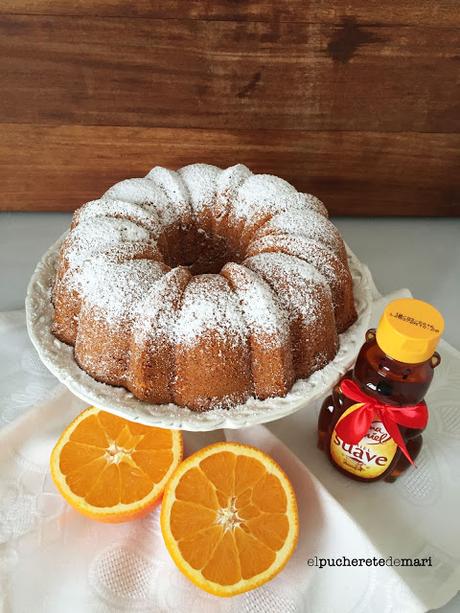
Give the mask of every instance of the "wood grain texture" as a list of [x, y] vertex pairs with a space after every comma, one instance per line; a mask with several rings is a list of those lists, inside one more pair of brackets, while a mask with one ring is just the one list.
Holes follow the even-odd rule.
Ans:
[[274, 173], [323, 198], [333, 214], [370, 215], [460, 215], [460, 60], [460, 14], [458, 0], [346, 0], [162, 0], [2, 0], [0, 7], [0, 177], [3, 188], [0, 210], [70, 210], [97, 196], [117, 180], [143, 174], [156, 163], [175, 168], [198, 160], [224, 166], [243, 161], [255, 171]]
[[253, 171], [274, 173], [284, 177], [301, 190], [313, 192], [324, 200], [333, 215], [460, 215], [460, 186], [459, 165], [460, 134], [446, 134], [327, 132], [297, 132], [277, 130], [240, 131], [155, 128], [26, 125], [9, 124], [2, 126], [2, 137], [0, 141], [0, 167], [3, 198], [0, 208], [6, 210], [73, 210], [85, 201], [98, 197], [113, 183], [127, 177], [144, 175], [153, 165], [159, 164], [175, 168], [198, 160], [223, 166], [239, 162], [246, 163]]
[[455, 28], [431, 26], [362, 26], [353, 19], [345, 19], [336, 24], [284, 23], [33, 16], [4, 15], [0, 19], [0, 72], [3, 76], [0, 115], [4, 122], [133, 126], [216, 129], [262, 129], [450, 132], [460, 130], [459, 93], [460, 64], [458, 60], [459, 30]]
[[457, 0], [349, 0], [345, 2], [330, 0], [165, 0], [158, 1], [146, 0], [66, 0], [3, 0], [0, 4], [0, 13], [56, 15], [118, 16], [140, 18], [258, 21], [268, 21], [322, 23], [335, 23], [345, 16], [351, 16], [363, 23], [372, 24], [400, 24], [453, 25], [460, 22], [460, 12]]

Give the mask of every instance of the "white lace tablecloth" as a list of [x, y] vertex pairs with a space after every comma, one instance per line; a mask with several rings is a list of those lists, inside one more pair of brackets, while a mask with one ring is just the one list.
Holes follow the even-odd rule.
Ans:
[[[218, 599], [199, 590], [180, 574], [166, 552], [158, 525], [158, 509], [144, 520], [120, 525], [102, 525], [76, 514], [56, 492], [48, 471], [49, 452], [63, 429], [85, 405], [43, 368], [27, 336], [23, 311], [0, 314], [0, 611], [7, 613], [164, 612], [172, 611], [273, 613], [281, 612], [345, 613], [349, 612], [398, 613], [422, 612], [443, 605], [460, 589], [460, 531], [457, 519], [460, 502], [460, 354], [443, 342], [439, 350], [443, 359], [428, 398], [431, 417], [417, 469], [406, 474], [395, 484], [360, 484], [344, 478], [331, 468], [324, 455], [315, 449], [315, 425], [318, 406], [310, 407], [269, 427], [274, 431], [286, 432], [306, 449], [300, 455], [310, 470], [265, 426], [256, 426], [243, 430], [185, 434], [186, 453], [225, 437], [256, 445], [273, 456], [283, 466], [297, 491], [301, 526], [299, 547], [283, 572], [266, 586], [231, 599]], [[307, 565], [307, 559], [316, 556], [324, 558], [355, 557], [432, 557], [432, 568], [370, 567], [320, 568]], [[381, 308], [385, 300], [376, 305], [376, 313]]]

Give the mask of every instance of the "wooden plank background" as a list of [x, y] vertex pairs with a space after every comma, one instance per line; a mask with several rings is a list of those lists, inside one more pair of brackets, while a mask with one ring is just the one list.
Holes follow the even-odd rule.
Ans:
[[313, 191], [325, 201], [332, 214], [359, 215], [460, 215], [460, 13], [457, 0], [387, 0], [357, 0], [344, 3], [337, 0], [243, 1], [165, 0], [157, 3], [146, 0], [3, 0], [0, 6], [0, 178], [3, 188], [2, 210], [72, 210], [85, 201], [96, 197], [118, 179], [145, 174], [156, 163], [174, 168], [198, 160], [225, 166], [241, 161], [257, 171], [278, 174], [303, 190]]

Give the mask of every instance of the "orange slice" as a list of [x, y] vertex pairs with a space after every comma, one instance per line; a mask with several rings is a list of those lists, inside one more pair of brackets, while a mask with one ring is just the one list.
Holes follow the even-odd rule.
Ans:
[[182, 458], [183, 447], [181, 432], [156, 428], [138, 424], [100, 410], [91, 406], [81, 413], [64, 431], [53, 450], [50, 461], [51, 475], [58, 489], [71, 506], [83, 514], [97, 520], [109, 522], [121, 522], [137, 518], [148, 512], [161, 497], [166, 483]]
[[298, 517], [295, 493], [286, 475], [273, 459], [258, 449], [233, 442], [223, 442], [206, 447], [189, 457], [178, 467], [165, 488], [161, 512], [161, 528], [168, 551], [179, 569], [196, 585], [209, 593], [219, 596], [230, 596], [250, 590], [268, 581], [282, 569], [294, 551], [298, 537]]

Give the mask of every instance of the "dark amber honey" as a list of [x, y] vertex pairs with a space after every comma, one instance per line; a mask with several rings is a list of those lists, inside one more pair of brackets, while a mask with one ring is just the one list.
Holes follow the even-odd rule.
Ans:
[[[318, 425], [318, 448], [326, 452], [333, 466], [347, 476], [355, 480], [368, 482], [383, 479], [388, 482], [393, 482], [411, 465], [399, 448], [384, 472], [374, 477], [360, 477], [359, 474], [354, 474], [335, 461], [331, 453], [331, 439], [334, 435], [336, 423], [355, 402], [344, 395], [339, 387], [344, 378], [352, 379], [364, 393], [382, 403], [394, 406], [407, 406], [422, 403], [433, 377], [434, 369], [440, 362], [440, 355], [436, 352], [426, 361], [413, 364], [400, 362], [385, 354], [377, 343], [375, 328], [366, 333], [366, 340], [359, 353], [354, 369], [349, 371], [333, 389], [332, 394], [324, 400], [319, 416]], [[407, 428], [400, 426], [400, 431], [412, 460], [416, 459], [423, 445], [422, 429]], [[343, 445], [343, 450], [351, 448]]]

